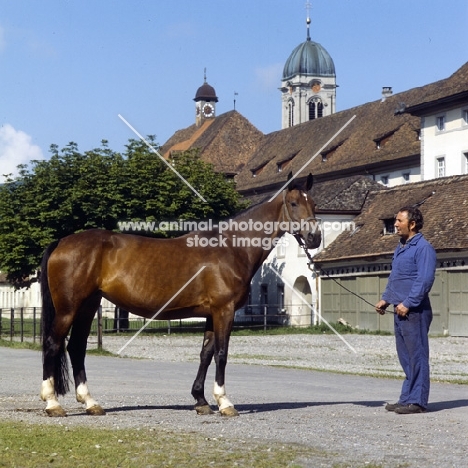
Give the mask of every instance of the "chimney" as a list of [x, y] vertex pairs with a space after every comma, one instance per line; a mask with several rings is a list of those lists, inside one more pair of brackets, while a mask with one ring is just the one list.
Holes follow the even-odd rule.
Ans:
[[382, 86], [382, 97], [381, 101], [383, 102], [389, 97], [393, 95], [392, 87], [388, 87], [384, 86], [383, 88]]

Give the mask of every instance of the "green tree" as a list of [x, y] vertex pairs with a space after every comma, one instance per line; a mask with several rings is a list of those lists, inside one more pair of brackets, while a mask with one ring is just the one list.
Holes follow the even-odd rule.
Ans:
[[[72, 142], [60, 151], [56, 145], [50, 147], [51, 155], [49, 160], [32, 161], [30, 166], [20, 166], [18, 177], [8, 177], [0, 189], [0, 270], [6, 272], [8, 280], [17, 287], [26, 286], [30, 283], [30, 278], [38, 267], [45, 247], [51, 242], [73, 233], [92, 228], [118, 230], [118, 221], [154, 221], [186, 219], [195, 220], [210, 218], [218, 219], [232, 215], [246, 206], [237, 193], [233, 182], [214, 172], [212, 166], [201, 161], [197, 150], [179, 153], [170, 163], [178, 173], [185, 179], [205, 198], [206, 203], [200, 198], [142, 141], [130, 140], [123, 154], [112, 151], [104, 139], [101, 147], [82, 153], [78, 149], [77, 144]], [[149, 235], [166, 236], [172, 234], [158, 232]], [[156, 147], [153, 136], [148, 138], [152, 146]]]

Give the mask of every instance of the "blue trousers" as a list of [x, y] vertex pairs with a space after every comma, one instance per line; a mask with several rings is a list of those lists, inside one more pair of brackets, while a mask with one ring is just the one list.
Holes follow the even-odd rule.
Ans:
[[423, 307], [416, 311], [410, 310], [409, 314], [405, 317], [401, 317], [395, 314], [394, 319], [394, 326], [397, 354], [406, 377], [403, 383], [401, 393], [399, 400], [399, 404], [417, 404], [424, 408], [427, 408], [430, 386], [429, 351], [429, 344], [428, 335], [429, 329], [432, 319], [432, 311], [430, 303], [426, 302]]

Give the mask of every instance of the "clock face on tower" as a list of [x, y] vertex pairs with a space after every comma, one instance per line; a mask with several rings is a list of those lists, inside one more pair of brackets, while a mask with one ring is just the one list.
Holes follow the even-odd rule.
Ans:
[[206, 117], [212, 117], [214, 114], [214, 106], [208, 103], [204, 105], [203, 110], [203, 115]]

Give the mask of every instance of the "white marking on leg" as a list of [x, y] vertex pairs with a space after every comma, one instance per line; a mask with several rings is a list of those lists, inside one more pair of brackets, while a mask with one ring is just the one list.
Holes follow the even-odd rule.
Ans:
[[99, 406], [97, 402], [92, 398], [89, 392], [86, 381], [85, 383], [78, 384], [78, 386], [76, 389], [76, 398], [78, 402], [85, 404], [86, 409], [88, 409], [95, 406]]
[[49, 409], [61, 406], [56, 397], [54, 387], [54, 381], [53, 377], [50, 377], [42, 382], [40, 395], [41, 399], [47, 403], [46, 409]]
[[218, 405], [220, 411], [226, 408], [230, 407], [234, 407], [234, 406], [229, 400], [226, 395], [225, 386], [219, 386], [215, 381], [214, 386], [213, 395]]

